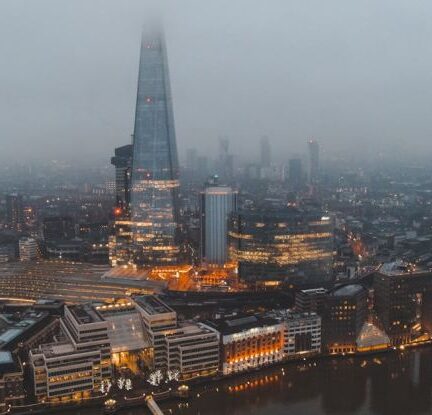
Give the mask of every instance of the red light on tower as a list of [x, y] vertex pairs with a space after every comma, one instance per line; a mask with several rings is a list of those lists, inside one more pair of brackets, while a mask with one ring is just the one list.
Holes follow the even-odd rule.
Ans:
[[114, 213], [116, 217], [117, 216], [121, 215], [122, 211], [123, 210], [119, 207], [117, 207], [114, 209]]

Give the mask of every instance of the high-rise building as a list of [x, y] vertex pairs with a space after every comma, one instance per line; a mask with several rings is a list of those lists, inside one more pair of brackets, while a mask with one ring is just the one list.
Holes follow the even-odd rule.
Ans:
[[116, 194], [116, 205], [114, 209], [115, 220], [114, 223], [114, 235], [111, 236], [109, 242], [109, 259], [112, 266], [128, 264], [131, 259], [132, 245], [132, 236], [130, 212], [132, 160], [133, 150], [133, 145], [126, 145], [115, 149], [115, 156], [111, 158], [111, 164], [115, 166], [116, 186], [115, 192]]
[[249, 283], [269, 284], [286, 282], [300, 285], [315, 284], [330, 281], [332, 277], [334, 225], [331, 217], [318, 210], [273, 207], [267, 203], [255, 208], [241, 209], [231, 215], [229, 227], [229, 248], [230, 258], [238, 264], [240, 278]]
[[233, 178], [234, 174], [234, 164], [233, 155], [229, 151], [229, 143], [230, 145], [229, 139], [225, 137], [221, 137], [219, 140], [219, 151], [218, 170], [218, 174], [223, 180], [227, 182], [231, 182]]
[[260, 151], [261, 167], [266, 168], [270, 167], [271, 163], [271, 147], [270, 142], [267, 136], [263, 136], [261, 139], [260, 144]]
[[116, 203], [116, 207], [128, 211], [130, 206], [131, 180], [132, 156], [132, 152], [133, 146], [130, 144], [115, 149], [115, 156], [111, 158], [111, 164], [115, 166], [115, 183]]
[[316, 184], [319, 178], [319, 168], [320, 170], [319, 161], [319, 152], [320, 148], [318, 142], [314, 140], [309, 140], [308, 144], [309, 154], [309, 182], [312, 184]]
[[133, 144], [131, 215], [135, 262], [145, 265], [175, 263], [178, 257], [179, 249], [177, 243], [178, 217], [179, 213], [178, 196], [179, 181], [178, 162], [167, 57], [163, 33], [157, 29], [147, 29], [143, 34], [141, 48]]
[[23, 199], [21, 195], [14, 193], [6, 196], [6, 214], [7, 224], [10, 229], [17, 231], [22, 231], [24, 223], [24, 214]]
[[303, 176], [302, 163], [301, 159], [297, 158], [294, 158], [289, 160], [288, 171], [288, 182], [292, 188], [296, 190], [301, 187], [301, 186], [303, 182]]
[[235, 211], [237, 202], [237, 193], [227, 186], [208, 186], [201, 194], [200, 205], [201, 239], [201, 259], [210, 264], [224, 264], [228, 258], [228, 219], [231, 212]]
[[38, 243], [35, 239], [28, 237], [24, 237], [19, 240], [19, 252], [20, 260], [23, 261], [29, 261], [37, 258], [39, 255]]

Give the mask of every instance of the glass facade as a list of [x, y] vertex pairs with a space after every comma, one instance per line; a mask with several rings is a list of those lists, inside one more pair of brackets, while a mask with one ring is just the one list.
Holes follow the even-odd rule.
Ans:
[[230, 221], [230, 258], [238, 263], [240, 279], [250, 282], [259, 281], [282, 281], [295, 283], [300, 285], [328, 281], [332, 278], [333, 246], [333, 220], [319, 212], [308, 212], [290, 208], [278, 209], [270, 209], [245, 210], [232, 214]]
[[140, 61], [133, 145], [131, 212], [133, 241], [135, 262], [142, 265], [171, 264], [176, 262], [179, 250], [176, 241], [178, 218], [178, 164], [172, 105], [165, 45], [162, 34], [158, 31], [149, 31], [143, 34]]

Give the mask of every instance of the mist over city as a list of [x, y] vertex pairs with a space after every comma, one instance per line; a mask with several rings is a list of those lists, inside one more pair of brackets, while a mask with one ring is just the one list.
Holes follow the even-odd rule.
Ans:
[[82, 0], [0, 0], [0, 415], [61, 414], [70, 415], [286, 415], [400, 415], [429, 414], [432, 409], [432, 125], [430, 121], [432, 66], [430, 49], [432, 4], [426, 1], [364, 1], [220, 0], [216, 1]]
[[327, 158], [348, 157], [367, 159], [382, 156], [399, 160], [415, 156], [424, 159], [431, 150], [429, 111], [431, 100], [430, 16], [432, 5], [426, 1], [369, 1], [349, 3], [342, 1], [263, 1], [249, 0], [206, 2], [195, 0], [151, 2], [147, 1], [80, 0], [72, 2], [60, 0], [16, 1], [2, 0], [0, 7], [0, 54], [2, 65], [0, 80], [0, 97], [2, 161], [10, 161], [18, 151], [25, 161], [56, 159], [69, 160], [107, 161], [113, 146], [127, 142], [132, 134], [141, 28], [157, 14], [162, 16], [166, 33], [179, 153], [184, 158], [186, 148], [197, 147], [202, 153], [217, 152], [217, 139], [223, 135], [230, 139], [233, 153], [240, 159], [257, 157], [260, 137], [265, 134], [270, 138], [278, 161], [306, 152], [305, 143], [309, 138], [319, 139]]

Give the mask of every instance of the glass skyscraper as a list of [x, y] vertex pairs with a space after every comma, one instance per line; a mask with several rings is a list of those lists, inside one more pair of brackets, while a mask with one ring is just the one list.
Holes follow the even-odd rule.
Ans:
[[135, 262], [143, 265], [174, 264], [178, 258], [179, 250], [176, 240], [179, 210], [178, 203], [178, 162], [171, 95], [168, 71], [167, 57], [163, 33], [159, 30], [144, 30], [141, 47], [133, 145], [131, 210], [132, 232]]

